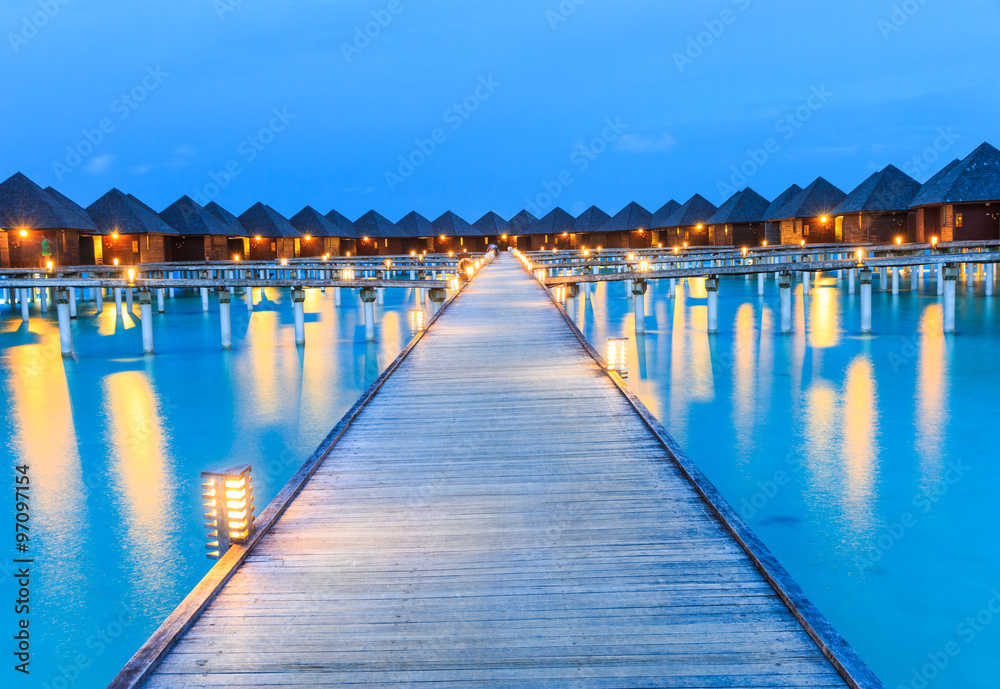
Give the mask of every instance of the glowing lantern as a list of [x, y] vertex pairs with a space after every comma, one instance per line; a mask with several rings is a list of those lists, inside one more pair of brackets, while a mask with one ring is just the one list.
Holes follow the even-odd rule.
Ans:
[[225, 469], [219, 472], [201, 472], [208, 543], [207, 557], [211, 559], [220, 559], [233, 544], [245, 545], [254, 532], [254, 508], [250, 465], [242, 465]]
[[52, 271], [53, 269], [53, 261], [50, 260], [46, 262], [47, 270], [48, 271]]
[[131, 268], [127, 271], [128, 279], [128, 280], [130, 284], [134, 282], [136, 272], [135, 269]]
[[622, 377], [627, 377], [627, 370], [628, 338], [607, 338], [607, 352], [606, 361], [607, 369], [616, 373]]
[[23, 238], [23, 237], [27, 237], [28, 233], [26, 229], [20, 229], [19, 232], [19, 236]]
[[938, 237], [934, 235], [931, 239], [932, 248], [933, 246], [935, 249], [938, 243]]
[[896, 238], [896, 244], [897, 246], [901, 245], [902, 241], [902, 237], [898, 236]]
[[425, 316], [423, 310], [417, 309], [413, 309], [409, 311], [409, 317], [411, 334], [415, 334], [424, 329], [424, 320]]

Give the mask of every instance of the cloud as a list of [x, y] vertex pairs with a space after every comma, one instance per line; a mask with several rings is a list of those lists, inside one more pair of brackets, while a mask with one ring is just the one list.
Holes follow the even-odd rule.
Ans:
[[106, 173], [110, 167], [114, 159], [114, 156], [110, 154], [104, 154], [106, 155], [97, 156], [91, 159], [86, 166], [86, 173], [94, 175], [102, 175]]
[[671, 150], [676, 144], [675, 138], [668, 133], [664, 133], [658, 136], [642, 136], [629, 133], [622, 136], [618, 142], [618, 149], [634, 153], [644, 153], [663, 152]]

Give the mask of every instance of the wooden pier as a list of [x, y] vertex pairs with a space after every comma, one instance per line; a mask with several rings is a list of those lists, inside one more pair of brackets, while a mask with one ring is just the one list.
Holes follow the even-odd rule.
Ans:
[[258, 519], [258, 531], [246, 546], [234, 546], [124, 668], [111, 687], [234, 687], [375, 686], [468, 687], [879, 687], [880, 683], [619, 379], [603, 370], [598, 356], [544, 290], [512, 257], [506, 256], [464, 287], [360, 400]]

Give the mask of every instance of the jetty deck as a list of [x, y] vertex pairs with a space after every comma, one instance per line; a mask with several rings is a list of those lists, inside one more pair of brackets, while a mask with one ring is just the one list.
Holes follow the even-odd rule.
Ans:
[[187, 687], [419, 686], [424, 687], [774, 687], [881, 686], [778, 565], [617, 379], [607, 375], [541, 286], [507, 256], [487, 268], [445, 309], [343, 431], [302, 488], [189, 628], [159, 661], [140, 668], [158, 651], [146, 647], [112, 686]]

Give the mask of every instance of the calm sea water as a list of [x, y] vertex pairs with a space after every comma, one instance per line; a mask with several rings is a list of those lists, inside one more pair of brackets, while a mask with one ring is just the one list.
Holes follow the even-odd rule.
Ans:
[[631, 305], [621, 282], [597, 286], [593, 300], [577, 299], [576, 320], [600, 352], [607, 337], [631, 337], [628, 383], [888, 687], [994, 688], [1000, 675], [1000, 456], [993, 433], [1000, 427], [1000, 302], [982, 295], [982, 285], [958, 286], [957, 335], [942, 335], [942, 307], [932, 280], [921, 281], [919, 291], [893, 295], [876, 290], [873, 299], [873, 335], [860, 336], [860, 301], [833, 277], [824, 277], [804, 296], [801, 283], [793, 286], [793, 335], [780, 335], [777, 285], [768, 279], [765, 296], [758, 298], [756, 280], [723, 279], [720, 290], [718, 335], [706, 335], [707, 303], [703, 280], [691, 280], [671, 299], [667, 282], [652, 284], [646, 297], [647, 335], [636, 339]]
[[[343, 291], [343, 308], [335, 309], [332, 292], [306, 291], [306, 347], [295, 347], [289, 292], [272, 290], [249, 317], [242, 296], [235, 294], [232, 309], [234, 351], [221, 351], [217, 303], [212, 296], [212, 312], [203, 314], [197, 295], [166, 300], [166, 315], [154, 315], [155, 356], [143, 357], [138, 318], [115, 319], [114, 302], [106, 299], [104, 314], [97, 317], [93, 303], [81, 305], [73, 330], [76, 359], [62, 361], [54, 312], [43, 318], [34, 311], [27, 329], [7, 305], [0, 306], [0, 385], [4, 401], [2, 408], [5, 531], [0, 586], [3, 664], [0, 685], [23, 687], [103, 687], [213, 564], [205, 556], [199, 487], [200, 471], [251, 463], [258, 514], [347, 410], [411, 339], [409, 310], [420, 308], [413, 290], [386, 290], [386, 305], [376, 306], [377, 344], [366, 345], [358, 292]], [[30, 677], [14, 671], [15, 573], [14, 494], [15, 466], [28, 464], [31, 483], [31, 550]]]

